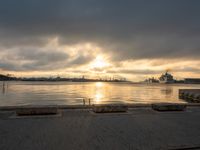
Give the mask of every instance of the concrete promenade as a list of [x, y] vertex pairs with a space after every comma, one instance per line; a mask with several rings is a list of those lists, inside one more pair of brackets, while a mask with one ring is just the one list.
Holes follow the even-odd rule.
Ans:
[[4, 109], [0, 111], [0, 150], [163, 150], [200, 149], [200, 106], [190, 106], [184, 111], [174, 112], [176, 111], [162, 112], [155, 111], [148, 107], [143, 107], [129, 108], [128, 113], [119, 113], [97, 114], [93, 113], [90, 109], [61, 109], [60, 114], [53, 116], [16, 116], [14, 111]]

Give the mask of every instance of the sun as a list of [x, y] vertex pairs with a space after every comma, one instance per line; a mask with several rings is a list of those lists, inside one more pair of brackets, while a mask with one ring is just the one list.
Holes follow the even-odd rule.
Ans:
[[91, 63], [92, 68], [96, 68], [101, 69], [105, 67], [109, 66], [109, 62], [108, 64], [107, 62], [103, 56], [99, 55], [100, 56], [97, 56], [95, 60]]

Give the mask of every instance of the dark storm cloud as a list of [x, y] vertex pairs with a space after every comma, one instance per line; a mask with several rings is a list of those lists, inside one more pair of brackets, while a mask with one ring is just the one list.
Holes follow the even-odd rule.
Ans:
[[[141, 70], [133, 69], [135, 70], [122, 69], [118, 69], [120, 70], [115, 71], [117, 70], [108, 70], [107, 73], [113, 73], [120, 74], [118, 73], [125, 74], [132, 74], [147, 75], [152, 75], [159, 74], [163, 72], [163, 69], [157, 70], [152, 70], [154, 69], [148, 70], [149, 69], [145, 70]], [[186, 67], [186, 68], [179, 69], [181, 68], [179, 68], [175, 70], [173, 70], [173, 73], [180, 72], [185, 72], [185, 73], [189, 72], [200, 73], [200, 68], [190, 67]]]
[[93, 58], [94, 60], [94, 57], [90, 55], [86, 56], [81, 55], [77, 57], [70, 62], [71, 65], [80, 65], [89, 63]]
[[129, 74], [142, 74], [149, 75], [152, 74], [150, 75], [154, 74], [158, 74], [162, 72], [162, 70], [154, 71], [156, 70], [134, 70], [136, 69], [133, 70], [121, 69], [116, 71], [114, 70], [110, 70], [106, 73], [114, 73]]
[[21, 51], [17, 54], [19, 55], [21, 60], [26, 60], [30, 61], [30, 62], [23, 64], [22, 67], [25, 70], [50, 70], [56, 67], [56, 69], [64, 67], [62, 66], [68, 59], [68, 55], [66, 53], [62, 52], [61, 52], [50, 50], [43, 51], [43, 50], [26, 49], [26, 50]]
[[37, 48], [28, 48], [14, 49], [2, 50], [5, 52], [3, 53], [2, 54], [0, 50], [0, 68], [4, 70], [15, 71], [44, 71], [60, 69], [64, 69], [70, 67], [74, 67], [86, 64], [88, 63], [95, 58], [94, 54], [86, 55], [82, 55], [82, 53], [80, 53], [75, 56], [70, 56], [70, 54], [64, 51], [44, 47], [42, 48], [35, 47]]
[[[160, 58], [174, 58], [199, 59], [200, 51], [200, 8], [199, 10], [200, 1], [196, 0], [125, 0], [41, 0], [21, 0], [17, 1], [9, 0], [0, 0], [0, 46], [5, 47], [9, 47], [34, 46], [44, 45], [49, 37], [58, 36], [60, 44], [74, 44], [88, 42], [96, 43], [98, 45], [103, 48], [103, 51], [110, 54], [113, 60], [140, 59], [147, 58], [147, 59]], [[26, 58], [31, 60], [36, 55], [30, 53]], [[74, 63], [82, 64], [83, 57], [79, 61], [75, 60]], [[41, 65], [42, 61], [38, 57], [39, 61], [35, 64]], [[45, 62], [49, 54], [43, 57]]]
[[19, 70], [19, 66], [16, 65], [16, 64], [6, 61], [4, 61], [0, 60], [0, 68], [3, 70], [12, 70], [12, 71], [17, 69], [18, 70]]
[[[14, 49], [8, 50], [1, 56], [0, 57], [1, 61], [0, 62], [0, 68], [10, 70], [16, 71], [31, 70], [47, 70], [56, 67], [56, 69], [63, 67], [64, 64], [67, 63], [69, 57], [68, 54], [65, 53], [61, 51], [57, 51], [53, 49], [37, 49], [31, 48], [27, 49], [23, 48], [25, 49]], [[1, 55], [1, 51], [0, 53]]]
[[44, 52], [44, 50], [36, 49], [22, 49], [24, 50], [19, 50], [17, 54], [19, 56], [18, 59], [25, 60], [33, 61], [37, 61], [45, 63], [52, 62], [58, 62], [63, 61], [68, 59], [68, 55], [66, 53], [59, 51], [51, 50], [47, 50], [47, 48]]

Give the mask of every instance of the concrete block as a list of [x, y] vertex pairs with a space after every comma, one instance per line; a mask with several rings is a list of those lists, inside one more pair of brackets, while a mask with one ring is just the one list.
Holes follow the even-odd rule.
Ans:
[[16, 110], [16, 114], [20, 116], [36, 115], [53, 115], [58, 113], [58, 109], [54, 107], [50, 108], [46, 107], [42, 107], [36, 108], [38, 107], [34, 108], [33, 107], [31, 108], [20, 108]]
[[112, 113], [123, 112], [127, 112], [128, 110], [128, 106], [127, 105], [119, 104], [109, 104], [107, 105], [93, 105], [93, 107], [92, 107], [94, 112], [97, 113]]
[[180, 104], [166, 103], [158, 103], [156, 104], [152, 104], [152, 109], [158, 111], [182, 111], [186, 109], [186, 104]]

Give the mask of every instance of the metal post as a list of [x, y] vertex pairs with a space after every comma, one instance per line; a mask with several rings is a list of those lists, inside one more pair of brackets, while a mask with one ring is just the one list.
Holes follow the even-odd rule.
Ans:
[[89, 97], [89, 107], [91, 104], [91, 99]]
[[2, 93], [5, 94], [5, 82], [3, 80], [3, 84], [2, 87], [3, 85], [2, 89]]

